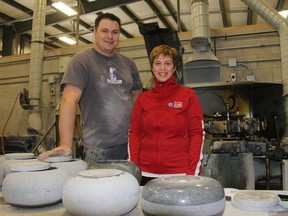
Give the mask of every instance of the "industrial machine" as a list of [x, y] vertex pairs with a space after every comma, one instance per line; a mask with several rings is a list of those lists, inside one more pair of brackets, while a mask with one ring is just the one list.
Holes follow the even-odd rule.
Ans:
[[[204, 114], [206, 138], [204, 149], [205, 156], [203, 162], [203, 167], [201, 175], [213, 177], [219, 180], [226, 187], [233, 187], [243, 189], [254, 189], [257, 181], [264, 179], [266, 183], [265, 188], [268, 189], [271, 187], [271, 178], [277, 177], [281, 181], [281, 161], [287, 158], [288, 154], [286, 153], [280, 140], [284, 130], [284, 113], [281, 98], [282, 90], [282, 86], [277, 84], [246, 82], [241, 83], [229, 83], [218, 85], [212, 83], [208, 86], [199, 86], [194, 88], [201, 102]], [[265, 94], [265, 100], [262, 99]]]

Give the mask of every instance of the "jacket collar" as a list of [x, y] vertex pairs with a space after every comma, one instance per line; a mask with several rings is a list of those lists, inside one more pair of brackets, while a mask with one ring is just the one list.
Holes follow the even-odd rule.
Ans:
[[153, 91], [159, 93], [164, 91], [165, 93], [170, 94], [168, 93], [173, 93], [174, 91], [180, 87], [181, 86], [177, 84], [175, 76], [174, 75], [170, 77], [167, 81], [163, 82], [158, 81], [154, 76], [155, 88], [154, 86]]

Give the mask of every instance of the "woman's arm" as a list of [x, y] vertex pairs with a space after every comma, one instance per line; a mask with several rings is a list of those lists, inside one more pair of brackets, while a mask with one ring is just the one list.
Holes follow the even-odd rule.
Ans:
[[203, 148], [205, 137], [204, 124], [202, 108], [199, 100], [196, 94], [193, 92], [194, 93], [192, 97], [191, 98], [188, 110], [188, 127], [190, 146], [189, 156], [190, 158], [189, 167], [187, 171], [187, 175], [199, 175], [201, 171], [201, 165], [203, 157]]
[[140, 125], [142, 114], [142, 108], [140, 103], [139, 100], [137, 100], [134, 106], [132, 113], [130, 125], [128, 140], [129, 154], [129, 160], [134, 162], [134, 163], [138, 164], [139, 155], [140, 147]]

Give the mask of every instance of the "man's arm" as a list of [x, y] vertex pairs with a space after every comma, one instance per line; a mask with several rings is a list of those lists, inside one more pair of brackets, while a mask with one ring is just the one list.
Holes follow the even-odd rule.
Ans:
[[82, 94], [82, 92], [79, 88], [69, 85], [65, 85], [61, 102], [59, 117], [59, 122], [60, 142], [60, 146], [67, 146], [71, 148], [72, 146], [74, 130], [76, 112], [78, 103]]
[[78, 88], [71, 85], [66, 84], [64, 88], [63, 94], [61, 102], [59, 117], [59, 123], [60, 141], [60, 145], [50, 151], [43, 152], [43, 153], [39, 155], [39, 159], [42, 160], [50, 156], [68, 156], [72, 154], [72, 146], [74, 130], [75, 122], [75, 117], [78, 103], [81, 97], [82, 93], [82, 91]]

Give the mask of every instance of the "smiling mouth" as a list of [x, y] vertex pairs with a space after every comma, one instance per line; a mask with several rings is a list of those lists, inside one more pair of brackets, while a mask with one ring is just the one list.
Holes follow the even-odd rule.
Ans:
[[110, 44], [108, 45], [114, 44], [114, 41], [105, 41], [105, 43]]
[[167, 75], [167, 73], [158, 73], [158, 75], [163, 77]]

